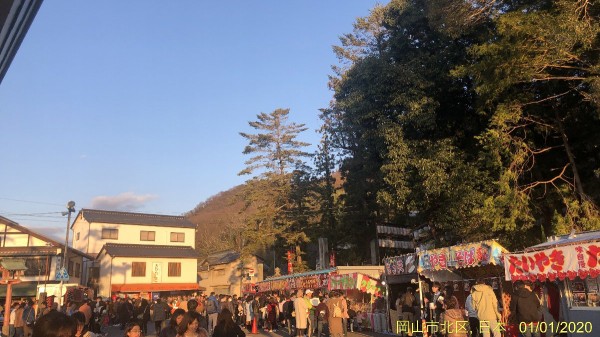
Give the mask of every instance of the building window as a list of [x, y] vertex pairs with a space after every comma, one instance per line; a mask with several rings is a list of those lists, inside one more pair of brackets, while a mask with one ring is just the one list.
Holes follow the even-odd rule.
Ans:
[[132, 277], [145, 277], [146, 273], [146, 262], [132, 262]]
[[78, 232], [77, 231], [75, 240], [78, 241], [80, 238], [80, 232]]
[[28, 269], [24, 271], [24, 276], [47, 276], [49, 271], [46, 267], [50, 262], [48, 258], [39, 259], [37, 258], [28, 258], [25, 260], [25, 264]]
[[175, 232], [171, 232], [170, 235], [170, 241], [173, 242], [184, 242], [185, 238], [185, 237], [184, 233]]
[[114, 229], [104, 228], [102, 230], [102, 239], [118, 239], [118, 229]]
[[225, 275], [225, 271], [224, 269], [221, 269], [213, 271], [215, 272], [215, 276], [223, 276]]
[[140, 231], [140, 241], [155, 241], [155, 231]]
[[179, 262], [169, 262], [168, 265], [168, 276], [171, 277], [177, 277], [181, 276], [181, 263]]
[[68, 264], [68, 273], [69, 275], [73, 275], [74, 262], [73, 261], [69, 261]]
[[75, 266], [74, 275], [77, 279], [78, 278], [80, 277], [80, 273], [81, 267], [80, 263], [75, 263]]

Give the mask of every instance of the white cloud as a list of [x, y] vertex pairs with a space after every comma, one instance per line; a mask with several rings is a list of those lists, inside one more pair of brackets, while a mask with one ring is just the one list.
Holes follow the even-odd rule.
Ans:
[[137, 195], [132, 192], [126, 192], [113, 196], [98, 196], [93, 198], [91, 204], [91, 208], [108, 210], [131, 211], [137, 210], [144, 207], [146, 203], [147, 203], [158, 198], [158, 196], [150, 194], [141, 195]]

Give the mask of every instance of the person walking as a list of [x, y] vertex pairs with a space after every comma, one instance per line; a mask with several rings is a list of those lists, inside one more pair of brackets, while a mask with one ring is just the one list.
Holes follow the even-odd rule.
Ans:
[[477, 312], [477, 316], [480, 322], [480, 332], [483, 337], [488, 337], [492, 336], [497, 337], [501, 337], [501, 330], [498, 324], [501, 318], [498, 308], [498, 302], [495, 294], [492, 288], [483, 281], [483, 279], [478, 279], [472, 293], [472, 301], [473, 309]]
[[29, 299], [28, 299], [22, 315], [22, 317], [24, 324], [24, 337], [30, 337], [32, 336], [33, 328], [35, 321], [35, 311], [34, 304], [33, 300]]
[[325, 298], [321, 296], [320, 301], [320, 302], [316, 307], [315, 312], [316, 310], [317, 324], [317, 337], [324, 337], [323, 335], [325, 331], [325, 328], [328, 327], [329, 313], [328, 307], [327, 306], [325, 302]]
[[219, 306], [219, 302], [215, 295], [215, 292], [211, 292], [210, 296], [206, 300], [205, 306], [208, 317], [208, 328], [209, 335], [212, 335], [213, 330], [217, 323], [218, 314], [220, 310]]
[[416, 302], [416, 298], [413, 293], [412, 287], [407, 287], [404, 293], [397, 302], [397, 309], [401, 314], [402, 321], [408, 322], [408, 327], [407, 331], [408, 335], [412, 335], [412, 329], [414, 320], [415, 322], [414, 315], [414, 310]]
[[185, 312], [183, 309], [176, 309], [172, 314], [168, 323], [160, 332], [160, 334], [156, 333], [158, 337], [175, 337], [177, 334], [177, 328], [183, 319]]
[[465, 303], [465, 309], [468, 317], [470, 332], [470, 337], [479, 337], [480, 333], [479, 328], [480, 323], [477, 317], [477, 313], [473, 307], [472, 300], [472, 293], [474, 289], [473, 286], [471, 286], [469, 295], [467, 297]]
[[130, 322], [133, 316], [134, 309], [132, 303], [131, 304], [131, 299], [128, 298], [123, 301], [119, 308], [119, 313], [120, 329], [123, 330], [125, 329], [125, 325]]
[[459, 307], [458, 301], [455, 296], [450, 296], [446, 301], [446, 309], [443, 313], [441, 317], [440, 324], [443, 333], [448, 337], [467, 337], [466, 323], [463, 311]]
[[294, 300], [294, 306], [296, 329], [296, 334], [298, 337], [302, 337], [304, 333], [308, 326], [308, 313], [309, 309], [308, 308], [307, 303], [303, 297], [303, 293], [301, 289], [297, 291], [296, 297]]
[[292, 328], [293, 324], [295, 321], [294, 304], [290, 296], [288, 296], [290, 295], [286, 296], [285, 301], [282, 307], [282, 313], [284, 317], [285, 323], [287, 327], [288, 335], [292, 337]]
[[519, 330], [524, 337], [540, 337], [540, 332], [537, 326], [541, 319], [540, 309], [541, 305], [540, 299], [532, 290], [532, 283], [529, 281], [515, 281], [515, 290], [511, 299], [510, 308], [513, 319], [517, 324]]
[[333, 337], [343, 337], [343, 331], [342, 320], [343, 316], [342, 307], [342, 302], [340, 296], [337, 292], [330, 293], [330, 299], [326, 303], [329, 313], [328, 321], [330, 336]]
[[161, 299], [157, 298], [155, 303], [154, 303], [152, 307], [153, 315], [152, 319], [154, 323], [155, 329], [155, 331], [157, 335], [160, 333], [163, 321], [165, 321], [167, 317], [168, 307], [165, 302], [161, 301]]
[[217, 319], [217, 323], [213, 332], [212, 337], [245, 337], [246, 335], [240, 327], [233, 320], [233, 314], [228, 308], [224, 308], [219, 314]]

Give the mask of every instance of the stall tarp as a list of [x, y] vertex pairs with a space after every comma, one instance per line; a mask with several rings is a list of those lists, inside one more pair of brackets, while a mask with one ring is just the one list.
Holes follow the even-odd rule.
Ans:
[[330, 275], [329, 280], [329, 285], [328, 290], [342, 290], [357, 289], [357, 273], [351, 273], [349, 274], [334, 274]]
[[284, 279], [280, 280], [276, 280], [270, 281], [271, 283], [271, 290], [278, 291], [287, 289], [288, 285], [288, 281], [287, 279]]
[[378, 284], [378, 280], [370, 278], [369, 276], [364, 274], [358, 273], [357, 276], [357, 287], [360, 291], [374, 295], [378, 296], [381, 292], [381, 288]]
[[503, 265], [502, 255], [508, 251], [494, 240], [489, 240], [480, 242], [460, 245], [436, 249], [422, 251], [418, 252], [419, 261], [418, 272], [421, 273], [425, 271], [436, 271], [472, 267], [490, 265]]
[[416, 272], [417, 261], [416, 254], [407, 254], [398, 256], [390, 257], [384, 259], [385, 273], [388, 275], [394, 275], [411, 274]]
[[529, 280], [533, 281], [538, 280], [543, 281], [548, 280], [553, 281], [556, 279], [563, 280], [566, 278], [573, 280], [578, 276], [582, 278], [590, 277], [594, 278], [600, 276], [600, 242], [593, 242], [595, 243], [574, 244], [532, 252], [516, 254], [506, 254], [504, 257], [504, 264], [506, 280]]

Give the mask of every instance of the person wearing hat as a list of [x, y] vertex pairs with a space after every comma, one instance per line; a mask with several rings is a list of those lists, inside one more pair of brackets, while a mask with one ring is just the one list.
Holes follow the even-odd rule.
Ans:
[[314, 291], [310, 289], [306, 289], [304, 296], [304, 301], [305, 299], [308, 309], [308, 314], [307, 335], [308, 337], [312, 337], [313, 332], [315, 325], [316, 327], [315, 321], [316, 323], [315, 314], [315, 309], [313, 305], [311, 300], [313, 292]]

